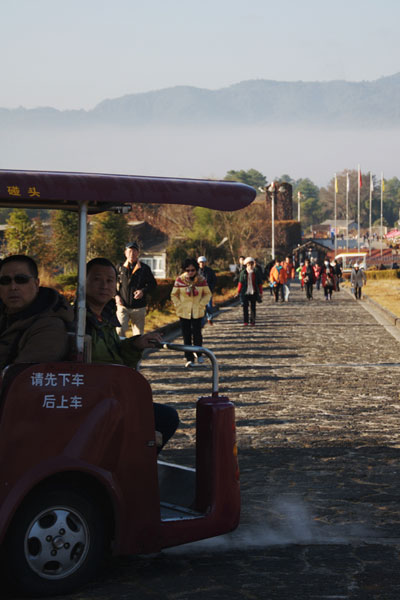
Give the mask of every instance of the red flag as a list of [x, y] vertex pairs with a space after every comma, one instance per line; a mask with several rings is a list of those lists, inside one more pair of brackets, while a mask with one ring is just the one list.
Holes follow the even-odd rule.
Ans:
[[359, 171], [359, 188], [363, 187], [362, 186], [362, 177], [360, 169]]

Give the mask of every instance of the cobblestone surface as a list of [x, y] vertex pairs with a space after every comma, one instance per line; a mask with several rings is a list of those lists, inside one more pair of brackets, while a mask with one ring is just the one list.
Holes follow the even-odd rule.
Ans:
[[[240, 306], [223, 309], [212, 326], [205, 327], [204, 344], [216, 353], [220, 366], [220, 389], [235, 402], [240, 456], [242, 496], [242, 515], [240, 528], [231, 535], [162, 552], [155, 557], [114, 558], [108, 562], [102, 578], [81, 592], [64, 598], [101, 600], [123, 598], [179, 600], [326, 599], [370, 600], [397, 600], [400, 596], [400, 449], [399, 342], [345, 291], [336, 294], [331, 303], [324, 302], [321, 291], [309, 303], [297, 286], [293, 286], [289, 304], [274, 304], [267, 291], [262, 304], [257, 306], [257, 327], [242, 327]], [[179, 411], [183, 425], [163, 454], [165, 459], [193, 464], [194, 418], [194, 399], [210, 391], [210, 372], [207, 367], [185, 370], [183, 356], [164, 350], [149, 356], [142, 364], [142, 372], [152, 382], [155, 401], [172, 403]]]

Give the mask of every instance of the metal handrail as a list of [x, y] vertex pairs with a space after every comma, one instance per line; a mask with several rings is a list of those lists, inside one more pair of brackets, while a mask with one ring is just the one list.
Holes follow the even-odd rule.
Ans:
[[164, 348], [174, 350], [185, 352], [192, 352], [198, 354], [204, 354], [210, 359], [212, 367], [212, 394], [218, 394], [219, 376], [219, 370], [217, 360], [213, 352], [206, 348], [198, 346], [185, 345], [166, 342], [161, 342], [161, 346]]

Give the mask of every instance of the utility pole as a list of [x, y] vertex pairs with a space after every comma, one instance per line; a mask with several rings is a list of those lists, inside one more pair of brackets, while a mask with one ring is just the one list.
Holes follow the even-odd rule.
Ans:
[[277, 192], [274, 180], [270, 185], [269, 190], [271, 194], [271, 248], [272, 260], [276, 259], [275, 258], [275, 222], [274, 224], [275, 218], [275, 204]]
[[372, 201], [373, 183], [372, 174], [370, 171], [370, 184], [369, 205], [369, 255], [371, 255], [372, 234]]
[[383, 205], [384, 185], [384, 181], [383, 172], [381, 172], [381, 195], [380, 216], [380, 253], [382, 259], [383, 251]]
[[346, 251], [348, 254], [349, 246], [349, 198], [350, 182], [349, 173], [347, 173], [346, 176]]

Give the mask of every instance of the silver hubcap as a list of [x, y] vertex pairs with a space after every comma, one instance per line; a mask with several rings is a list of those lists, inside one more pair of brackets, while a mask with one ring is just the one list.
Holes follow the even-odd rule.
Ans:
[[40, 576], [47, 579], [61, 579], [67, 577], [80, 568], [86, 557], [90, 543], [90, 534], [85, 520], [79, 512], [66, 507], [53, 507], [42, 512], [34, 518], [28, 528], [24, 544], [25, 557], [31, 569]]

